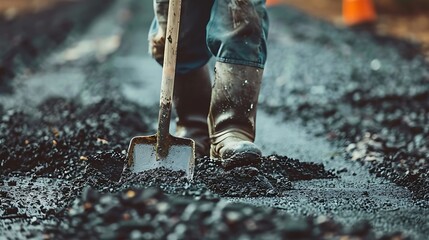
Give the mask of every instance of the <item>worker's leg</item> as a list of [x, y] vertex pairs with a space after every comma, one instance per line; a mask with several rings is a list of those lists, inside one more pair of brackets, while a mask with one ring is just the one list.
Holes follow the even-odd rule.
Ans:
[[[211, 150], [212, 157], [224, 159], [228, 166], [241, 165], [248, 161], [258, 160], [261, 155], [260, 149], [253, 143], [255, 138], [255, 131], [256, 109], [263, 70], [266, 59], [266, 40], [268, 28], [268, 19], [264, 0], [216, 0], [213, 6], [210, 21], [207, 27], [208, 36], [207, 43], [212, 53], [216, 56], [217, 62], [215, 68], [215, 82], [213, 87], [209, 118], [209, 130], [212, 143]], [[233, 158], [234, 162], [227, 160]]]
[[180, 137], [187, 137], [193, 139], [196, 144], [196, 156], [208, 156], [210, 149], [210, 142], [208, 130], [207, 118], [210, 104], [211, 94], [211, 84], [208, 66], [204, 66], [184, 74], [178, 75], [175, 82], [174, 93], [174, 106], [177, 114], [176, 125], [176, 135]]
[[[194, 139], [196, 143], [196, 156], [209, 155], [210, 143], [208, 133], [207, 118], [210, 101], [211, 87], [211, 83], [209, 73], [206, 64], [211, 56], [206, 45], [206, 26], [209, 19], [212, 0], [182, 0], [182, 7], [176, 74], [174, 93], [174, 106], [178, 117], [177, 120], [176, 135], [180, 137], [188, 137]], [[149, 51], [158, 62], [162, 65], [164, 51], [165, 35], [165, 31], [167, 22], [168, 0], [154, 0], [155, 16], [149, 35]]]
[[[177, 63], [176, 70], [177, 74], [184, 74], [204, 66], [208, 62], [212, 55], [208, 49], [206, 43], [206, 26], [209, 20], [211, 8], [213, 4], [213, 0], [182, 0], [182, 7], [180, 28], [177, 55]], [[155, 17], [152, 23], [149, 35], [149, 53], [161, 64], [163, 63], [165, 36], [167, 21], [169, 0], [154, 0], [154, 5]]]

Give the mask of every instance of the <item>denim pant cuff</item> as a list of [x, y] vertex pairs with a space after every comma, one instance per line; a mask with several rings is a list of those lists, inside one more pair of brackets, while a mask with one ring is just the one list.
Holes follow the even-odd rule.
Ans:
[[234, 64], [247, 66], [254, 67], [262, 69], [264, 69], [264, 65], [263, 63], [255, 62], [250, 61], [242, 60], [227, 58], [217, 57], [216, 59], [218, 62]]

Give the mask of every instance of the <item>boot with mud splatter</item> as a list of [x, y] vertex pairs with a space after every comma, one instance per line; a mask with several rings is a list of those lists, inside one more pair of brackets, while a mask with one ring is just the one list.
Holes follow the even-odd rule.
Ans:
[[175, 82], [173, 102], [177, 114], [176, 125], [176, 136], [190, 138], [194, 140], [196, 145], [196, 157], [209, 156], [210, 146], [210, 142], [208, 130], [207, 118], [211, 95], [211, 84], [209, 72], [207, 65], [186, 74], [178, 75]]
[[210, 157], [220, 159], [224, 168], [229, 169], [240, 166], [256, 164], [260, 162], [261, 152], [258, 146], [254, 144], [255, 133], [256, 108], [263, 71], [263, 69], [241, 65], [232, 64], [217, 62], [215, 68], [215, 82], [212, 91], [212, 95], [210, 109], [208, 118], [210, 131], [211, 145]]

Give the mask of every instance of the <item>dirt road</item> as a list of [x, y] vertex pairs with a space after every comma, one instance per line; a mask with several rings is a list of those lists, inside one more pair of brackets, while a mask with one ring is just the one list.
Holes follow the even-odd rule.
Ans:
[[[426, 239], [429, 234], [429, 218], [427, 180], [427, 126], [428, 72], [427, 65], [411, 44], [338, 28], [311, 18], [293, 9], [281, 7], [269, 8], [270, 18], [269, 60], [266, 67], [258, 114], [257, 141], [264, 153], [263, 166], [224, 171], [208, 158], [198, 159], [196, 183], [189, 184], [182, 178], [158, 172], [139, 175], [121, 174], [127, 145], [131, 136], [154, 132], [158, 103], [161, 69], [147, 54], [147, 32], [152, 15], [151, 1], [126, 0], [116, 2], [94, 20], [85, 33], [69, 41], [40, 62], [34, 71], [21, 74], [10, 83], [14, 91], [0, 95], [0, 131], [2, 175], [0, 183], [0, 238], [85, 238], [90, 237], [151, 239], [168, 238], [211, 238], [318, 239], [347, 236], [365, 239], [398, 238]], [[416, 128], [410, 134], [402, 124], [399, 129], [392, 122], [389, 103], [400, 109], [397, 114], [407, 114]], [[402, 157], [422, 159], [420, 165], [405, 160], [400, 166], [388, 161], [394, 147], [398, 150], [407, 150]], [[404, 141], [412, 134], [412, 146], [391, 146], [388, 153], [385, 146]], [[411, 179], [405, 171], [422, 171]], [[149, 186], [160, 186], [163, 192], [157, 189], [140, 190]], [[158, 174], [162, 181], [153, 180], [150, 174]], [[385, 105], [377, 108], [378, 101], [384, 101]]]

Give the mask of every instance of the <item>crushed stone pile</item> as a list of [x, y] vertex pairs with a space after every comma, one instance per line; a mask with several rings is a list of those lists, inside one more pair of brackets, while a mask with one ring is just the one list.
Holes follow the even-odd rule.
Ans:
[[[183, 172], [173, 172], [163, 169], [158, 169], [137, 174], [131, 173], [127, 167], [126, 150], [130, 137], [152, 131], [148, 126], [154, 115], [151, 110], [126, 101], [103, 99], [93, 105], [85, 105], [75, 100], [54, 97], [45, 100], [35, 110], [1, 109], [2, 117], [0, 121], [0, 158], [1, 174], [7, 179], [0, 182], [0, 216], [8, 227], [22, 232], [23, 236], [32, 237], [36, 231], [45, 231], [49, 228], [52, 234], [67, 238], [77, 233], [73, 228], [84, 222], [98, 232], [83, 232], [74, 236], [78, 238], [85, 236], [114, 236], [99, 227], [95, 227], [101, 219], [110, 219], [109, 224], [119, 224], [121, 230], [113, 231], [119, 234], [132, 234], [129, 230], [133, 221], [127, 222], [123, 227], [119, 217], [101, 216], [108, 210], [88, 215], [89, 219], [83, 221], [84, 215], [75, 214], [71, 209], [81, 212], [80, 198], [83, 202], [90, 201], [94, 209], [99, 209], [107, 201], [122, 216], [121, 209], [132, 208], [138, 213], [137, 205], [146, 203], [145, 196], [154, 192], [156, 201], [161, 201], [167, 206], [174, 207], [167, 211], [158, 212], [158, 207], [154, 208], [153, 217], [161, 220], [147, 225], [148, 229], [159, 229], [152, 232], [154, 238], [168, 235], [176, 231], [177, 223], [174, 219], [178, 212], [188, 208], [196, 207], [202, 214], [183, 222], [191, 227], [199, 225], [196, 221], [219, 208], [218, 204], [220, 197], [243, 197], [280, 196], [293, 188], [293, 181], [337, 177], [331, 172], [326, 170], [322, 164], [303, 162], [283, 156], [272, 155], [261, 158], [258, 166], [245, 166], [225, 170], [220, 162], [206, 157], [196, 159], [196, 174], [192, 182], [188, 181]], [[242, 229], [247, 223], [250, 232], [244, 234], [272, 234], [262, 232], [268, 229], [281, 229], [273, 222], [266, 226], [264, 222], [270, 222], [270, 209], [260, 210], [259, 217], [250, 221], [248, 212], [236, 219], [236, 213], [227, 214], [238, 228], [237, 237], [241, 234]], [[211, 228], [212, 233], [194, 233], [217, 237], [231, 230], [226, 222], [222, 229]], [[124, 193], [130, 195], [131, 188], [137, 198], [128, 203], [121, 197]], [[304, 221], [295, 223], [304, 226], [319, 234], [316, 227]], [[214, 225], [223, 221], [224, 217], [212, 220]], [[181, 229], [183, 224], [177, 230], [179, 235], [189, 231]], [[58, 225], [70, 230], [57, 232]], [[185, 196], [185, 200], [176, 200], [174, 196]], [[161, 218], [173, 219], [172, 223], [164, 222]], [[31, 198], [24, 196], [24, 191], [33, 194]], [[278, 234], [290, 234], [285, 230], [279, 230]], [[139, 219], [135, 226], [139, 229], [142, 223]], [[199, 201], [203, 201], [206, 207], [200, 208]], [[137, 231], [131, 237], [141, 236]], [[159, 190], [143, 190], [154, 187]], [[168, 193], [171, 197], [166, 197], [163, 193]], [[33, 193], [37, 188], [37, 196]], [[252, 226], [258, 222], [257, 228]], [[88, 196], [99, 196], [94, 198]]]
[[[232, 204], [218, 199], [196, 201], [188, 198], [165, 195], [159, 188], [140, 189], [132, 188], [113, 194], [102, 194], [90, 188], [86, 188], [80, 198], [75, 200], [68, 211], [67, 224], [62, 224], [58, 228], [50, 229], [45, 236], [53, 236], [57, 239], [91, 239], [95, 237], [105, 239], [334, 239], [377, 239], [368, 223], [364, 222], [359, 223], [348, 230], [326, 217], [294, 219], [280, 211], [267, 208], [261, 208], [250, 205], [236, 203]], [[384, 236], [378, 239], [401, 239], [401, 234], [393, 234], [388, 236]]]

